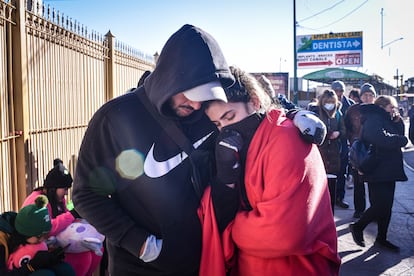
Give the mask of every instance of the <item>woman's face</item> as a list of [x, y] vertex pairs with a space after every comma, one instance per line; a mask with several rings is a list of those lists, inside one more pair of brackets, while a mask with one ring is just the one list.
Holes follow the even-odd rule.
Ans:
[[389, 104], [384, 108], [389, 114], [393, 115], [397, 108], [397, 106], [396, 108], [393, 104]]
[[242, 120], [253, 113], [255, 110], [251, 102], [247, 103], [241, 102], [231, 103], [227, 103], [220, 101], [212, 101], [208, 106], [205, 111], [206, 114], [210, 119], [218, 128], [220, 131], [224, 127], [228, 125], [236, 123]]

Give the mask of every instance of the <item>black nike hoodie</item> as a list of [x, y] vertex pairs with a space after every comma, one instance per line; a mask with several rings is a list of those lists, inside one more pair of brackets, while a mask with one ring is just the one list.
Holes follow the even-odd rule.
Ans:
[[[201, 142], [200, 149], [209, 149], [213, 148], [216, 128], [201, 111], [196, 111], [189, 117], [180, 119], [171, 112], [167, 103], [171, 96], [202, 84], [218, 80], [226, 87], [231, 85], [234, 81], [218, 44], [209, 34], [198, 28], [190, 25], [185, 25], [169, 38], [160, 55], [154, 71], [148, 76], [143, 85], [134, 91], [107, 102], [93, 116], [86, 131], [79, 154], [73, 188], [73, 200], [76, 210], [102, 233], [106, 236], [109, 255], [109, 271], [113, 275], [198, 275], [201, 250], [201, 228], [197, 213], [199, 202], [191, 181], [190, 165], [187, 156], [164, 131], [142, 103], [137, 95], [144, 92], [152, 104], [160, 114], [180, 127], [192, 143]], [[161, 253], [155, 261], [146, 263], [139, 259], [140, 248], [150, 233], [163, 241]]]

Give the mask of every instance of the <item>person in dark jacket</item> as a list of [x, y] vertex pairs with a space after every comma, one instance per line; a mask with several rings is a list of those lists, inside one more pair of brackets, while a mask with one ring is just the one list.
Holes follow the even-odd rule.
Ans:
[[324, 142], [319, 148], [325, 167], [327, 173], [337, 175], [340, 170], [340, 153], [341, 147], [340, 138], [345, 135], [345, 128], [343, 118], [343, 116], [340, 111], [341, 103], [339, 103], [336, 94], [332, 90], [328, 89], [323, 92], [320, 98], [318, 104], [318, 111], [317, 113], [322, 121], [326, 125], [327, 129], [327, 136]]
[[[153, 72], [146, 77], [143, 84], [133, 91], [108, 102], [95, 113], [88, 126], [80, 149], [73, 189], [73, 201], [77, 211], [101, 233], [106, 236], [110, 275], [198, 275], [201, 252], [201, 225], [197, 213], [202, 193], [209, 180], [209, 169], [211, 162], [207, 154], [213, 152], [217, 128], [202, 111], [202, 102], [210, 100], [227, 100], [223, 87], [229, 87], [235, 82], [218, 44], [212, 36], [200, 28], [190, 25], [185, 25], [169, 38], [162, 50]], [[188, 154], [177, 140], [188, 140], [194, 151]], [[179, 129], [172, 138], [170, 130], [173, 125]]]
[[[200, 109], [202, 101], [214, 99], [227, 100], [223, 88], [231, 85], [234, 81], [218, 44], [212, 36], [200, 28], [190, 25], [185, 25], [171, 36], [163, 48], [153, 72], [147, 76], [143, 84], [133, 91], [108, 102], [95, 113], [89, 124], [80, 149], [73, 190], [73, 202], [78, 212], [106, 237], [109, 264], [108, 271], [112, 275], [197, 275], [201, 252], [201, 226], [196, 211], [199, 205], [199, 198], [195, 190], [192, 174], [194, 162], [175, 142], [147, 109], [152, 107], [155, 113], [170, 124], [176, 124], [197, 151], [210, 151], [214, 145], [216, 129]], [[141, 101], [149, 101], [148, 105]]]
[[341, 171], [341, 138], [345, 136], [345, 127], [342, 113], [340, 111], [341, 105], [335, 92], [331, 89], [327, 89], [322, 94], [318, 102], [316, 111], [319, 117], [326, 126], [327, 130], [326, 139], [319, 148], [325, 167], [326, 172], [328, 175], [328, 184], [330, 189], [332, 205], [332, 211], [334, 211], [335, 203], [342, 202], [341, 198], [342, 194], [337, 191], [341, 189], [337, 180]]
[[[226, 235], [230, 235], [237, 248], [234, 252], [235, 268], [227, 275], [339, 275], [340, 260], [337, 254], [337, 237], [331, 209], [324, 165], [317, 146], [304, 143], [291, 121], [287, 119], [284, 110], [275, 106], [266, 92], [262, 89], [253, 76], [236, 67], [231, 67], [231, 71], [237, 80], [235, 84], [226, 90], [228, 103], [219, 100], [206, 102], [206, 113], [221, 131], [216, 142], [216, 181], [211, 186], [211, 195], [215, 214], [228, 213], [230, 205], [235, 205], [234, 212], [227, 217], [233, 222], [221, 225], [218, 215], [218, 230], [224, 229], [222, 240], [227, 240]], [[214, 263], [212, 259], [217, 256], [228, 257], [227, 253], [220, 252], [220, 247], [213, 241], [203, 243], [203, 260], [199, 275], [224, 275], [224, 268], [220, 271], [214, 269], [215, 264], [219, 267], [225, 266], [218, 261]], [[221, 189], [220, 198], [225, 194], [229, 195], [222, 205], [216, 205], [214, 189]], [[209, 221], [203, 235], [214, 230]], [[295, 164], [287, 171], [286, 164]], [[210, 208], [205, 208], [205, 219]], [[240, 204], [231, 204], [239, 198]], [[210, 200], [205, 200], [207, 207]], [[294, 154], [290, 154], [294, 147]]]
[[[349, 107], [345, 116], [345, 123], [347, 138], [351, 146], [355, 139], [360, 138], [361, 124], [361, 104], [356, 104]], [[353, 216], [355, 218], [360, 218], [365, 210], [366, 208], [366, 193], [365, 186], [363, 178], [359, 175], [358, 171], [353, 168], [351, 168], [352, 177], [354, 186], [354, 206], [355, 210]], [[368, 83], [364, 83], [360, 89], [360, 97], [363, 104], [373, 104], [375, 100], [376, 96], [376, 92], [374, 87]]]
[[52, 227], [51, 221], [46, 206], [48, 199], [44, 196], [40, 196], [36, 198], [35, 203], [24, 207], [17, 213], [12, 211], [1, 214], [0, 219], [0, 275], [9, 276], [44, 275], [76, 276], [71, 266], [63, 261], [64, 257], [64, 253], [62, 248], [57, 248], [49, 251], [45, 242]]
[[403, 168], [403, 161], [401, 147], [404, 147], [408, 141], [404, 134], [404, 123], [398, 112], [398, 105], [396, 100], [391, 96], [387, 96], [381, 95], [375, 100], [375, 104], [361, 105], [361, 112], [364, 118], [361, 138], [363, 142], [374, 145], [376, 155], [379, 163], [372, 172], [366, 173], [363, 176], [368, 183], [369, 196], [371, 206], [366, 210], [358, 221], [350, 224], [350, 229], [355, 243], [361, 246], [365, 246], [363, 235], [363, 231], [368, 224], [375, 221], [378, 225], [378, 230], [375, 245], [392, 251], [399, 251], [399, 247], [387, 240], [387, 234], [392, 212], [392, 208], [394, 199], [395, 185], [396, 181], [407, 181], [407, 177]]
[[[337, 180], [337, 192], [336, 205], [342, 208], [349, 208], [349, 203], [344, 201], [345, 191], [345, 179], [346, 181], [345, 175], [347, 171], [348, 163], [348, 158], [349, 146], [345, 135], [340, 137], [341, 147], [341, 165]], [[349, 107], [356, 103], [343, 94], [346, 88], [344, 82], [339, 80], [335, 80], [337, 81], [332, 82], [331, 87], [336, 93], [341, 104], [341, 108], [340, 110], [344, 117]]]

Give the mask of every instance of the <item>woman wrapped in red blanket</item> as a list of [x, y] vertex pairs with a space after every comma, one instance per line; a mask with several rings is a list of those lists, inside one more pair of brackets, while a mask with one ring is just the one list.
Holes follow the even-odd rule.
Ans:
[[[216, 163], [217, 175], [211, 186], [211, 195], [205, 195], [203, 199], [204, 212], [203, 216], [203, 251], [200, 275], [219, 271], [235, 275], [339, 275], [340, 259], [337, 253], [337, 236], [331, 208], [326, 175], [322, 159], [316, 145], [305, 142], [300, 133], [291, 120], [287, 118], [283, 110], [276, 106], [252, 76], [237, 68], [230, 68], [237, 82], [226, 91], [228, 102], [214, 101], [206, 103], [206, 113], [221, 131], [216, 144]], [[228, 242], [230, 237], [234, 247]], [[220, 270], [217, 266], [225, 267]]]

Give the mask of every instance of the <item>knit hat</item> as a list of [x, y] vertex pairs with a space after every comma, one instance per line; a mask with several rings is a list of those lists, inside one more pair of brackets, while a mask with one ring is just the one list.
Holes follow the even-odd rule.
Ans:
[[34, 204], [31, 204], [24, 207], [19, 211], [15, 219], [15, 229], [21, 234], [27, 237], [39, 236], [50, 232], [52, 226], [48, 210], [45, 206], [48, 204], [48, 200], [46, 196], [40, 194], [36, 199]]
[[332, 90], [337, 91], [335, 90], [340, 90], [345, 91], [345, 86], [344, 82], [340, 81], [334, 81], [331, 85]]
[[361, 86], [360, 91], [360, 96], [361, 98], [363, 94], [367, 92], [369, 92], [373, 93], [374, 97], [376, 97], [376, 92], [374, 86], [369, 83], [365, 83]]
[[54, 167], [48, 173], [44, 182], [44, 187], [47, 188], [70, 188], [72, 185], [73, 180], [71, 175], [67, 168], [63, 166], [63, 161], [60, 159], [55, 159], [54, 162]]

